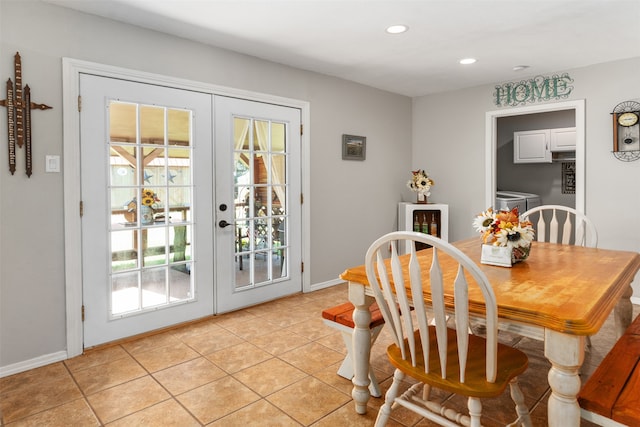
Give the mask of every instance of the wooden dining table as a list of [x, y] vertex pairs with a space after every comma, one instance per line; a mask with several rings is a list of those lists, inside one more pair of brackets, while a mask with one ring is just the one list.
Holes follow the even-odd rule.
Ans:
[[[576, 398], [581, 386], [579, 372], [584, 359], [586, 337], [597, 333], [613, 311], [618, 338], [630, 323], [632, 315], [631, 284], [640, 267], [640, 254], [636, 252], [613, 250], [540, 242], [534, 242], [528, 259], [509, 267], [503, 267], [481, 264], [481, 241], [478, 237], [452, 243], [477, 263], [489, 279], [497, 300], [500, 329], [544, 340], [544, 354], [551, 364], [548, 379], [551, 391], [548, 403], [548, 422], [550, 426], [567, 427], [580, 426], [580, 409]], [[345, 270], [339, 277], [349, 283], [349, 299], [355, 307], [353, 315], [355, 326], [353, 336], [354, 375], [352, 396], [358, 413], [366, 414], [369, 391], [370, 332], [368, 328], [370, 317], [369, 307], [374, 300], [365, 272], [366, 268], [362, 265]], [[418, 252], [424, 278], [426, 282], [433, 249], [426, 249]], [[470, 313], [481, 315], [484, 307], [482, 297], [470, 290]], [[440, 257], [444, 271], [448, 263], [454, 260]], [[452, 294], [445, 291], [447, 301], [452, 302]], [[428, 303], [431, 297], [425, 291], [425, 299]], [[403, 261], [408, 263], [408, 256], [402, 256]]]

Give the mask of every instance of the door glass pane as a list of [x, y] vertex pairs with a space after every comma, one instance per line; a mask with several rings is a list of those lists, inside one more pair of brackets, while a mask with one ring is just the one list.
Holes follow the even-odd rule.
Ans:
[[140, 142], [144, 144], [148, 144], [165, 145], [165, 119], [166, 109], [162, 107], [152, 106], [139, 106], [140, 126]]
[[166, 243], [166, 227], [154, 227], [152, 228], [144, 229], [141, 231], [143, 241], [142, 246], [144, 249], [143, 266], [147, 267], [159, 265], [165, 265], [167, 256], [166, 251], [167, 244]]
[[177, 226], [172, 226], [168, 228], [169, 236], [170, 257], [169, 260], [173, 267], [185, 271], [189, 271], [190, 267], [186, 261], [191, 260], [191, 244], [192, 240], [191, 235], [191, 226], [183, 225], [179, 225]]
[[190, 272], [191, 272], [191, 263], [186, 263], [172, 266], [169, 270], [169, 278], [168, 276], [169, 284], [169, 302], [188, 300], [193, 298], [192, 292]]
[[250, 143], [251, 139], [249, 133], [251, 123], [251, 119], [237, 118], [237, 116], [234, 120], [234, 146], [235, 150], [244, 150], [248, 151], [250, 148]]
[[253, 133], [253, 150], [257, 152], [262, 151], [269, 151], [269, 140], [270, 136], [269, 129], [269, 122], [257, 120], [254, 120]]
[[111, 163], [110, 180], [111, 185], [115, 187], [120, 186], [131, 186], [137, 184], [138, 175], [135, 173], [137, 162], [136, 156], [137, 152], [134, 145], [111, 144], [110, 149], [110, 161]]
[[166, 267], [161, 268], [145, 269], [141, 272], [142, 306], [142, 308], [154, 307], [155, 306], [164, 305], [168, 303], [168, 297], [166, 275]]
[[110, 139], [112, 143], [118, 142], [129, 143], [136, 143], [137, 139], [137, 124], [138, 120], [137, 116], [138, 112], [136, 104], [111, 101], [109, 108], [110, 119], [109, 123]]
[[286, 186], [277, 185], [272, 187], [272, 206], [274, 215], [284, 215], [286, 208]]
[[286, 153], [286, 141], [285, 134], [286, 128], [284, 123], [278, 123], [272, 122], [271, 125], [272, 130], [271, 145], [271, 153]]
[[143, 174], [139, 178], [147, 185], [166, 185], [166, 168], [165, 151], [163, 148], [149, 147], [142, 147], [143, 159]]
[[283, 155], [271, 155], [271, 179], [273, 184], [277, 184], [284, 183], [286, 178], [286, 157]]
[[167, 178], [169, 186], [176, 186], [191, 185], [191, 168], [190, 151], [189, 149], [175, 148], [170, 148], [168, 151], [168, 165]]
[[120, 316], [163, 307], [179, 302], [193, 300], [195, 292], [191, 273], [194, 256], [191, 249], [191, 232], [192, 174], [191, 111], [112, 101], [110, 105], [110, 188], [108, 192], [111, 217], [110, 239], [111, 249], [111, 316]]
[[139, 271], [132, 271], [127, 273], [117, 274], [113, 274], [111, 278], [112, 289], [111, 290], [111, 308], [112, 316], [120, 315], [125, 313], [138, 311], [140, 307], [139, 289], [138, 282]]
[[134, 269], [137, 267], [137, 256], [136, 252], [137, 230], [125, 230], [123, 231], [115, 231], [111, 233], [112, 265], [112, 271], [115, 272]]
[[111, 207], [111, 228], [117, 230], [135, 224], [136, 220], [136, 201], [137, 189], [134, 187], [117, 187], [113, 186], [110, 191]]
[[169, 219], [169, 221], [173, 223], [190, 222], [191, 214], [190, 206], [191, 206], [191, 186], [183, 186], [181, 187], [168, 187], [168, 204], [165, 204], [165, 214]]
[[276, 253], [278, 265], [276, 265], [276, 273], [273, 274], [277, 277], [288, 277], [286, 258], [287, 251], [290, 245], [288, 240], [287, 217], [281, 216], [277, 218], [278, 224], [276, 237], [274, 244], [274, 249]]
[[[167, 122], [168, 128], [168, 144], [171, 146], [189, 146], [191, 142], [191, 115], [189, 111], [183, 110], [169, 109], [167, 110], [168, 118]], [[183, 151], [186, 153], [189, 151]]]
[[266, 282], [270, 279], [269, 274], [269, 269], [267, 268], [269, 259], [269, 251], [257, 251], [255, 254], [255, 259], [254, 263], [256, 264], [254, 270], [254, 283], [261, 283]]
[[286, 196], [288, 189], [286, 178], [287, 155], [286, 150], [286, 124], [246, 118], [235, 118], [233, 167], [235, 184], [235, 260], [236, 272], [235, 283], [236, 289], [246, 289], [271, 284], [278, 278], [287, 277], [284, 258], [287, 254], [285, 241], [286, 233], [284, 228], [288, 214], [286, 207]]

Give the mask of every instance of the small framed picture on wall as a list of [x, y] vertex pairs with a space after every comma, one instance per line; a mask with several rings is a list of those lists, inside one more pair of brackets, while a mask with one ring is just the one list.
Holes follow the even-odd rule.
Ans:
[[575, 194], [575, 182], [576, 181], [575, 174], [575, 162], [562, 162], [562, 194]]
[[361, 161], [365, 160], [366, 154], [366, 137], [362, 136], [359, 136], [343, 134], [342, 139], [342, 160], [357, 160]]

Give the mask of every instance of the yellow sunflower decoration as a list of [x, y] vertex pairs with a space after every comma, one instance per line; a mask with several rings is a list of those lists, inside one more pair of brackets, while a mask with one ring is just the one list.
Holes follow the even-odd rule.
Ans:
[[147, 189], [143, 189], [141, 201], [142, 205], [152, 207], [155, 203], [159, 201], [159, 200], [156, 195], [152, 190]]

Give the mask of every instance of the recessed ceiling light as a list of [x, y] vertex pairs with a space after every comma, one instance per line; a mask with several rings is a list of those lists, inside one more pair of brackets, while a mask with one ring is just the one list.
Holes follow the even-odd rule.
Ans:
[[514, 66], [512, 70], [515, 71], [521, 71], [530, 67], [527, 65], [516, 65], [518, 66]]
[[392, 25], [388, 27], [387, 26], [386, 32], [392, 34], [399, 34], [408, 31], [408, 26], [400, 24], [396, 25]]
[[475, 63], [477, 60], [474, 58], [464, 58], [459, 61], [459, 63], [463, 65], [467, 65]]

